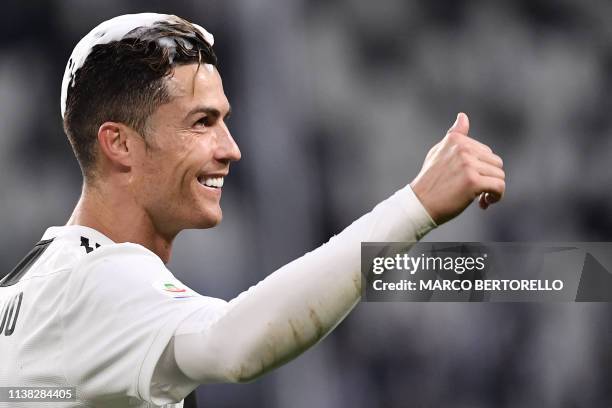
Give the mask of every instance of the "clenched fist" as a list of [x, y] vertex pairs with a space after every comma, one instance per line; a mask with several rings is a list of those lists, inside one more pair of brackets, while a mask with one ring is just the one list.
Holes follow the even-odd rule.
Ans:
[[410, 185], [434, 221], [439, 225], [459, 215], [476, 197], [480, 196], [479, 203], [481, 208], [485, 209], [502, 198], [505, 190], [505, 174], [503, 170], [503, 161], [487, 146], [469, 137], [469, 120], [466, 114], [459, 113], [456, 120], [443, 139], [429, 151], [420, 172]]

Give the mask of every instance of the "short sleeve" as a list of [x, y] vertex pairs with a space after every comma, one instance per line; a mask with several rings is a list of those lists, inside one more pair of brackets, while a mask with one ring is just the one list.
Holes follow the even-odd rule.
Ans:
[[65, 370], [67, 381], [76, 386], [78, 398], [92, 401], [128, 397], [150, 402], [151, 381], [155, 367], [179, 324], [187, 316], [195, 312], [217, 314], [219, 309], [225, 307], [226, 301], [199, 295], [176, 279], [157, 256], [143, 247], [133, 244], [116, 244], [101, 247], [86, 256], [74, 269], [67, 283], [62, 310], [63, 335], [62, 339], [63, 355], [66, 363]]

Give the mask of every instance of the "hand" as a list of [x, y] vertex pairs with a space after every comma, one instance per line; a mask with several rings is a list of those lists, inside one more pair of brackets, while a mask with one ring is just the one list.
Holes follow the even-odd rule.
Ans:
[[502, 199], [505, 189], [505, 174], [503, 170], [503, 161], [487, 146], [469, 137], [469, 120], [466, 114], [459, 113], [455, 122], [442, 140], [429, 151], [419, 174], [410, 184], [413, 190], [438, 226], [458, 215], [479, 195], [480, 208], [484, 209]]

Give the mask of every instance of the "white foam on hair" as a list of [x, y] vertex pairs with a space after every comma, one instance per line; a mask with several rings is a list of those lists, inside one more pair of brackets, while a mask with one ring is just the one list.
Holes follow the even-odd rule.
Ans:
[[[129, 33], [136, 28], [151, 26], [158, 22], [165, 21], [171, 22], [179, 18], [173, 15], [153, 13], [142, 13], [138, 14], [132, 14], [122, 15], [103, 22], [93, 29], [76, 44], [66, 66], [63, 78], [61, 92], [61, 114], [63, 118], [65, 114], [67, 95], [69, 86], [74, 86], [74, 82], [76, 71], [82, 67], [90, 54], [94, 46], [101, 44], [105, 44], [123, 39]], [[214, 38], [212, 34], [199, 25], [191, 23], [198, 30], [211, 47], [214, 43]]]

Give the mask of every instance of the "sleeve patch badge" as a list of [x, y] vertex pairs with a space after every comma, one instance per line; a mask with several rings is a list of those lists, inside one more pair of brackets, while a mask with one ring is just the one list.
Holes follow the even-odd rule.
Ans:
[[198, 296], [198, 294], [183, 284], [176, 280], [165, 280], [161, 281], [157, 281], [152, 284], [153, 288], [159, 292], [169, 297], [176, 299], [189, 298]]

